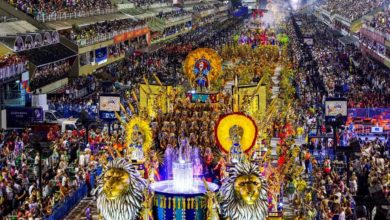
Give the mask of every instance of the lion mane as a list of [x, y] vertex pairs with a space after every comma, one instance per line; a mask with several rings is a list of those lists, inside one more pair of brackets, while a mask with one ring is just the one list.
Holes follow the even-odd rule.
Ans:
[[[261, 220], [266, 219], [268, 206], [267, 197], [268, 188], [265, 180], [260, 174], [258, 166], [252, 163], [247, 162], [238, 163], [232, 170], [231, 176], [224, 181], [219, 192], [219, 196], [221, 203], [222, 213], [224, 218], [229, 218], [232, 220]], [[261, 183], [260, 195], [253, 205], [249, 205], [244, 202], [235, 192], [234, 187], [234, 183], [237, 177], [241, 176], [244, 175], [256, 175], [260, 179]]]
[[105, 172], [113, 168], [122, 169], [130, 174], [130, 183], [126, 192], [120, 197], [116, 199], [112, 200], [108, 199], [105, 194], [103, 190], [104, 181], [103, 180], [104, 178], [100, 178], [98, 185], [94, 192], [97, 193], [97, 207], [105, 220], [132, 220], [136, 219], [139, 215], [140, 210], [142, 206], [143, 198], [143, 191], [146, 187], [146, 181], [141, 177], [139, 173], [130, 162], [126, 161], [123, 157], [109, 162], [105, 168], [104, 168], [102, 177], [103, 177]]

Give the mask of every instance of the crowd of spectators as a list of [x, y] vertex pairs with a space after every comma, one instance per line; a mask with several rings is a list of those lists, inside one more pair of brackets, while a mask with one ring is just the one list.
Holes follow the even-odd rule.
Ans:
[[57, 97], [53, 97], [49, 100], [48, 101], [48, 105], [50, 110], [55, 110], [57, 113], [65, 118], [72, 117], [79, 118], [82, 112], [85, 111], [88, 113], [88, 118], [92, 120], [96, 120], [97, 116], [98, 116], [97, 99], [95, 99], [95, 96], [89, 96], [89, 98], [86, 97], [74, 99], [70, 98], [67, 96], [55, 96]]
[[180, 36], [171, 42], [152, 52], [144, 53], [135, 52], [122, 61], [108, 65], [95, 73], [103, 79], [115, 82], [116, 81], [124, 85], [134, 85], [135, 83], [142, 82], [144, 74], [149, 78], [154, 78], [150, 76], [153, 73], [157, 74], [161, 81], [178, 83], [183, 81], [182, 64], [188, 52], [198, 47], [211, 47], [219, 50], [224, 43], [229, 43], [234, 33], [235, 35], [239, 26], [239, 21], [235, 20], [226, 21], [226, 24], [221, 26], [219, 22], [211, 23], [191, 31]]
[[[311, 49], [315, 64], [318, 68], [319, 78], [324, 84], [324, 88], [320, 88], [326, 96], [335, 97], [347, 97], [349, 102], [349, 107], [388, 107], [390, 98], [389, 82], [385, 79], [390, 74], [389, 70], [372, 60], [361, 54], [358, 48], [353, 45], [342, 45], [338, 40], [341, 36], [330, 29], [323, 24], [315, 21], [315, 18], [311, 16], [305, 16], [300, 19], [302, 23], [301, 27], [306, 26], [301, 30], [310, 32], [314, 39], [314, 44]], [[312, 79], [306, 77], [306, 82]]]
[[52, 101], [57, 99], [60, 100], [60, 98], [64, 98], [66, 100], [72, 101], [79, 100], [94, 93], [98, 90], [98, 86], [99, 84], [96, 78], [92, 75], [87, 75], [89, 76], [80, 76], [72, 80], [68, 85], [50, 93], [48, 96], [53, 97]]
[[80, 130], [68, 131], [61, 134], [52, 129], [47, 133], [47, 138], [50, 142], [49, 146], [50, 152], [46, 155], [42, 155], [42, 188], [39, 187], [38, 168], [40, 155], [31, 147], [32, 133], [30, 128], [19, 132], [15, 131], [7, 132], [0, 129], [0, 149], [1, 159], [0, 163], [1, 167], [0, 182], [0, 216], [4, 217], [8, 215], [15, 216], [19, 219], [41, 218], [45, 216], [49, 216], [56, 208], [83, 184], [86, 184], [90, 193], [91, 189], [91, 175], [97, 169], [99, 164], [105, 164], [102, 160], [106, 160], [109, 157], [107, 151], [101, 151], [105, 146], [114, 144], [119, 141], [118, 132], [111, 136], [99, 129], [90, 130], [87, 145], [83, 144], [85, 134], [85, 130]]
[[14, 54], [10, 55], [0, 56], [0, 80], [6, 79], [23, 72], [26, 71], [27, 66], [27, 62], [25, 58], [17, 55]]
[[163, 19], [167, 19], [167, 20], [180, 17], [191, 15], [191, 12], [188, 11], [183, 9], [178, 9], [178, 10], [167, 12], [160, 12], [156, 17]]
[[214, 9], [208, 5], [201, 4], [203, 5], [197, 5], [193, 6], [193, 11], [195, 12], [199, 12], [197, 13], [204, 11], [206, 11], [210, 9]]
[[125, 52], [129, 50], [129, 46], [124, 43], [125, 42], [120, 42], [120, 43], [109, 46], [108, 49], [109, 57], [117, 57], [121, 55], [127, 53]]
[[146, 6], [146, 8], [154, 4], [161, 4], [168, 3], [168, 1], [166, 0], [128, 0], [131, 2], [135, 4], [137, 8], [138, 7], [145, 8]]
[[[323, 163], [318, 163], [313, 156], [310, 163], [314, 166], [312, 174], [314, 178], [313, 185], [315, 204], [319, 219], [350, 219], [363, 218], [368, 215], [368, 207], [362, 205], [358, 206], [357, 203], [362, 203], [362, 201], [355, 201], [355, 199], [368, 198], [379, 199], [389, 199], [388, 189], [390, 182], [390, 174], [388, 170], [389, 165], [389, 149], [386, 143], [377, 138], [373, 140], [360, 140], [360, 152], [358, 155], [348, 154], [350, 155], [343, 154], [335, 155], [335, 159], [326, 158]], [[382, 210], [378, 207], [375, 219], [386, 219], [386, 210]]]
[[385, 0], [372, 0], [368, 1], [364, 0], [331, 0], [325, 2], [324, 9], [328, 11], [332, 14], [334, 13], [342, 16], [353, 21], [354, 20], [358, 19], [376, 9], [382, 6], [385, 2]]
[[[324, 114], [322, 106], [326, 96], [341, 96], [348, 97], [350, 107], [385, 107], [389, 105], [389, 94], [388, 85], [385, 78], [389, 75], [389, 71], [363, 55], [352, 45], [346, 46], [341, 44], [338, 40], [340, 36], [333, 32], [329, 28], [302, 15], [293, 16], [303, 22], [300, 26], [294, 25], [295, 19], [287, 27], [287, 32], [290, 38], [290, 50], [294, 51], [293, 56], [294, 64], [298, 69], [295, 80], [299, 100], [298, 104], [302, 107], [301, 114], [304, 124], [303, 129], [307, 132], [316, 127], [321, 134], [327, 131], [322, 125], [321, 119]], [[369, 215], [368, 206], [362, 205], [368, 203], [370, 199], [376, 201], [383, 199], [388, 201], [389, 174], [388, 170], [390, 147], [389, 142], [382, 141], [378, 138], [371, 140], [355, 139], [354, 143], [358, 144], [361, 150], [359, 154], [349, 152], [340, 154], [328, 149], [333, 145], [333, 140], [314, 139], [314, 143], [310, 141], [308, 149], [303, 148], [299, 161], [305, 168], [307, 175], [303, 175], [309, 189], [307, 194], [289, 197], [293, 207], [300, 207], [303, 199], [304, 210], [315, 210], [316, 215], [315, 219], [366, 219]], [[314, 38], [314, 45], [310, 47], [303, 44], [303, 36], [309, 31]], [[387, 210], [377, 207], [375, 219], [386, 219]], [[301, 208], [295, 210], [297, 216], [301, 216]], [[319, 152], [313, 154], [313, 148]]]
[[48, 84], [49, 83], [68, 77], [71, 69], [70, 61], [68, 60], [64, 60], [52, 63], [37, 68], [31, 80], [30, 84], [30, 88], [33, 90], [41, 87]]
[[385, 9], [385, 10], [373, 16], [371, 20], [367, 21], [367, 24], [371, 27], [372, 27], [381, 32], [390, 34], [390, 9]]
[[66, 36], [66, 37], [79, 45], [85, 44], [86, 45], [93, 43], [110, 39], [114, 36], [118, 34], [139, 29], [145, 26], [145, 21], [143, 20], [136, 21], [132, 19], [121, 19], [123, 20], [118, 20], [98, 22], [87, 26], [80, 27], [76, 27], [69, 30], [63, 32], [62, 34]]
[[348, 182], [346, 162], [344, 157], [336, 158], [332, 161], [327, 157], [322, 165], [317, 166], [315, 160], [311, 160], [314, 165], [313, 170], [314, 181], [313, 186], [316, 201], [315, 205], [319, 219], [353, 219], [353, 209], [355, 209], [355, 202], [352, 196], [356, 195], [357, 187], [357, 178], [355, 174], [350, 173], [349, 180]]
[[35, 17], [39, 16], [42, 17], [49, 16], [54, 14], [67, 13], [74, 13], [94, 11], [98, 9], [102, 10], [105, 9], [109, 9], [113, 7], [111, 0], [90, 0], [70, 1], [72, 0], [64, 1], [51, 1], [53, 0], [45, 1], [41, 1], [19, 0], [7, 0], [9, 4], [10, 4], [22, 11], [30, 15]]
[[359, 52], [355, 51], [353, 55], [352, 54], [353, 59], [359, 63], [360, 67], [353, 70], [352, 81], [353, 82], [349, 83], [351, 91], [349, 94], [350, 107], [390, 107], [390, 83], [388, 79], [390, 73], [389, 69], [379, 64], [372, 60], [365, 57]]
[[191, 29], [192, 25], [191, 22], [186, 22], [188, 23], [185, 23], [169, 27], [164, 29], [162, 36], [165, 37], [176, 34], [177, 33], [183, 32], [183, 31]]
[[371, 50], [375, 51], [376, 53], [385, 54], [385, 45], [382, 44], [378, 42], [371, 40], [365, 36], [362, 35], [361, 37], [360, 35], [360, 39], [359, 39], [362, 44], [367, 47]]
[[[58, 182], [60, 178], [64, 173], [58, 169], [58, 175], [53, 173], [53, 168], [59, 166], [58, 154], [54, 156], [56, 161], [45, 159], [43, 165], [44, 169], [43, 176], [45, 180], [43, 194], [40, 193], [38, 178], [38, 172], [39, 154], [30, 149], [30, 136], [31, 134], [29, 130], [24, 130], [21, 134], [16, 131], [8, 133], [4, 131], [0, 131], [0, 139], [2, 158], [1, 164], [2, 170], [1, 207], [1, 216], [5, 216], [13, 211], [19, 218], [38, 218], [44, 215], [50, 214], [50, 210], [58, 201], [60, 197], [54, 195], [61, 192], [57, 187], [70, 187], [62, 184], [56, 185], [49, 182], [55, 175]], [[65, 169], [67, 164], [60, 166]], [[60, 161], [64, 161], [63, 157]], [[62, 191], [67, 189], [62, 188]]]

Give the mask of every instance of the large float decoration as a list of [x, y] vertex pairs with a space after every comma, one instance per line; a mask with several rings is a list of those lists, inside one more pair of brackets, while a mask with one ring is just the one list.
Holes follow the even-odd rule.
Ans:
[[126, 144], [129, 148], [129, 152], [132, 160], [141, 161], [144, 159], [144, 155], [149, 151], [152, 145], [153, 140], [153, 136], [152, 131], [149, 125], [149, 121], [137, 116], [130, 119], [130, 120], [126, 125]]
[[[165, 120], [160, 131], [155, 124], [151, 123], [144, 117], [127, 114], [122, 105], [120, 110], [126, 115], [126, 120], [122, 119], [119, 114], [115, 115], [126, 129], [126, 142], [125, 153], [118, 151], [113, 152], [108, 148], [113, 159], [104, 169], [96, 191], [98, 209], [105, 220], [149, 220], [153, 219], [160, 220], [170, 219], [183, 220], [217, 220], [221, 219], [240, 220], [265, 219], [267, 215], [267, 185], [262, 177], [256, 164], [250, 162], [250, 156], [257, 140], [258, 130], [256, 123], [251, 117], [242, 113], [234, 113], [226, 114], [218, 119], [219, 114], [229, 111], [223, 108], [215, 110], [218, 114], [215, 118], [218, 122], [209, 126], [214, 128], [214, 141], [222, 151], [222, 156], [213, 152], [219, 150], [210, 146], [204, 149], [192, 144], [195, 139], [193, 135], [188, 136], [179, 136], [172, 132], [175, 141], [169, 140], [172, 145], [169, 149], [176, 156], [171, 158], [172, 173], [164, 180], [149, 177], [159, 168], [153, 161], [159, 150], [153, 143], [154, 138], [161, 134], [152, 132], [162, 132], [165, 128]], [[222, 72], [221, 59], [213, 49], [201, 48], [190, 53], [187, 58], [183, 67], [193, 89], [185, 95], [192, 101], [189, 105], [206, 106], [210, 108], [209, 102], [217, 102], [218, 92], [211, 92], [211, 83], [219, 78]], [[208, 167], [210, 174], [203, 172], [199, 175], [193, 175], [198, 160], [194, 160], [194, 147], [204, 155], [204, 162]], [[144, 169], [149, 183], [138, 173], [143, 173]], [[229, 154], [229, 161], [225, 162], [225, 155]], [[212, 109], [220, 107], [218, 102]], [[129, 108], [135, 112], [130, 103]], [[218, 191], [220, 183], [222, 188]], [[149, 87], [146, 80], [146, 88]]]
[[222, 73], [222, 59], [215, 50], [208, 48], [198, 48], [188, 54], [185, 60], [183, 68], [184, 69], [184, 73], [188, 78], [190, 83], [193, 90], [187, 92], [187, 97], [193, 102], [201, 102], [203, 103], [207, 101], [214, 103], [218, 101], [218, 92], [211, 92], [211, 84], [219, 78]]
[[227, 114], [221, 117], [215, 126], [215, 132], [216, 142], [220, 149], [225, 153], [229, 154], [229, 158], [231, 163], [236, 163], [242, 161], [245, 153], [249, 153], [256, 143], [258, 131], [255, 121], [251, 117], [246, 115], [242, 113], [230, 113], [232, 114]]

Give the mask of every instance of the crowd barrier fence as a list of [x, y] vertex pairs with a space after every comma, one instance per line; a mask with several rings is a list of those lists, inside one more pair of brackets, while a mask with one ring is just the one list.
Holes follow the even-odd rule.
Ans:
[[0, 67], [0, 81], [3, 81], [8, 79], [9, 78], [14, 77], [14, 76], [22, 73], [26, 71], [27, 69], [26, 64], [23, 62], [19, 62], [21, 63], [12, 64]]
[[102, 42], [113, 38], [116, 36], [124, 33], [142, 29], [143, 28], [148, 27], [145, 25], [138, 25], [138, 26], [116, 31], [104, 34], [97, 34], [99, 35], [91, 38], [83, 38], [71, 41], [81, 47], [83, 47], [98, 43], [98, 42]]
[[[51, 215], [43, 219], [50, 220], [57, 220], [64, 219], [71, 211], [77, 204], [79, 202], [88, 194], [88, 188], [86, 183], [83, 183], [78, 190], [77, 190], [71, 195], [65, 199], [65, 201], [53, 209], [53, 211]], [[96, 177], [100, 175], [102, 172], [102, 167], [98, 167], [93, 173], [92, 171], [90, 178], [91, 188], [94, 188], [95, 186], [96, 181]]]
[[69, 12], [54, 12], [50, 14], [47, 15], [43, 13], [39, 14], [34, 17], [35, 19], [41, 22], [53, 21], [62, 20], [73, 19], [77, 18], [95, 16], [99, 15], [103, 15], [117, 12], [117, 8], [106, 8], [104, 9], [99, 9], [87, 11]]

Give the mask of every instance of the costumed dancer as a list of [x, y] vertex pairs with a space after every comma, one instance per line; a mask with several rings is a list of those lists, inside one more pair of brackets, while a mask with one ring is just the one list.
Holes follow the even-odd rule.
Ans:
[[173, 178], [172, 163], [172, 162], [177, 160], [177, 156], [174, 149], [171, 144], [168, 144], [164, 154], [164, 161], [165, 175], [165, 179], [167, 179], [169, 180]]
[[242, 153], [241, 145], [240, 143], [243, 132], [243, 129], [237, 125], [235, 125], [229, 129], [229, 132], [230, 138], [232, 141], [232, 145], [230, 151], [230, 162], [235, 164], [241, 162], [244, 158], [243, 151]]
[[144, 157], [142, 146], [143, 142], [142, 135], [139, 129], [139, 127], [140, 126], [136, 125], [132, 128], [134, 129], [131, 135], [131, 137], [132, 143], [130, 144], [131, 152], [131, 158], [132, 160], [136, 160], [138, 161], [143, 159]]
[[213, 171], [214, 165], [213, 167], [214, 156], [212, 152], [211, 147], [210, 149], [209, 147], [205, 149], [204, 158], [204, 176], [207, 182], [212, 182], [214, 178], [214, 169]]
[[330, 157], [327, 157], [324, 162], [324, 172], [329, 175], [331, 172], [331, 162], [329, 158]]

